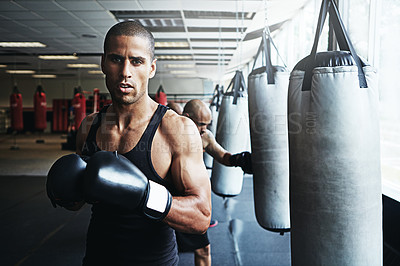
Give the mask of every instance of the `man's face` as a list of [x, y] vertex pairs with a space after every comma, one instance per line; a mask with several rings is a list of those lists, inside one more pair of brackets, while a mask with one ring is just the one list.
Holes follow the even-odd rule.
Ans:
[[211, 113], [209, 112], [201, 111], [201, 110], [193, 117], [190, 118], [195, 122], [195, 123], [201, 136], [204, 134], [207, 128], [207, 127], [211, 122]]
[[105, 53], [102, 58], [101, 64], [103, 73], [106, 75], [106, 85], [114, 101], [118, 103], [127, 105], [137, 102], [143, 95], [147, 93], [148, 81], [151, 78], [155, 75], [156, 67], [156, 61], [151, 58], [149, 50], [149, 44], [146, 38], [135, 36], [110, 36], [109, 43]]

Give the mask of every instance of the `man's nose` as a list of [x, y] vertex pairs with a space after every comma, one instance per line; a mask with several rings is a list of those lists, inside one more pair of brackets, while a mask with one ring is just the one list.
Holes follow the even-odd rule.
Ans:
[[130, 65], [130, 64], [129, 60], [125, 60], [122, 66], [121, 75], [124, 79], [129, 78], [133, 77], [132, 76]]

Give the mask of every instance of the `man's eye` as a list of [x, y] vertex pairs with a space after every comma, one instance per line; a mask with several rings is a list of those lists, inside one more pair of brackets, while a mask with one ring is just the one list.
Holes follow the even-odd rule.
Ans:
[[133, 59], [132, 62], [132, 64], [137, 65], [141, 64], [144, 62], [142, 60], [138, 59]]
[[113, 62], [120, 63], [122, 61], [121, 58], [117, 57], [112, 57], [111, 60]]

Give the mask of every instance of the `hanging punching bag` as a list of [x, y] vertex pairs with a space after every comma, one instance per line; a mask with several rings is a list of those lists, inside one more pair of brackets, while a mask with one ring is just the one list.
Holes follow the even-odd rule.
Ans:
[[156, 93], [155, 97], [155, 101], [160, 104], [166, 106], [167, 104], [167, 96], [162, 86], [163, 85], [160, 85]]
[[34, 125], [36, 130], [41, 131], [45, 130], [47, 126], [47, 120], [46, 118], [47, 114], [46, 95], [41, 85], [39, 85], [36, 90], [36, 91], [34, 95]]
[[75, 123], [75, 128], [78, 129], [83, 119], [85, 118], [86, 114], [86, 99], [84, 95], [80, 86], [74, 89], [74, 97], [72, 101], [72, 105], [74, 109]]
[[[237, 71], [222, 99], [221, 106], [219, 112], [216, 136], [216, 141], [224, 148], [228, 151], [233, 154], [247, 150], [250, 136], [249, 130], [248, 113], [248, 101], [247, 97], [246, 86], [244, 82], [242, 71]], [[239, 167], [227, 167], [214, 160], [211, 181], [213, 193], [225, 197], [239, 195], [242, 189], [243, 177], [243, 170]], [[231, 86], [232, 90], [228, 91]]]
[[[382, 201], [380, 167], [380, 144], [378, 118], [378, 90], [375, 70], [361, 61], [355, 52], [345, 31], [334, 1], [323, 0], [313, 48], [311, 54], [299, 62], [291, 73], [288, 96], [288, 108], [290, 171], [291, 252], [292, 256], [292, 265], [382, 265]], [[341, 51], [316, 53], [319, 38], [328, 10]]]
[[289, 79], [289, 73], [284, 67], [276, 66], [272, 66], [270, 46], [271, 37], [267, 38], [263, 33], [262, 41], [258, 52], [256, 58], [257, 59], [260, 52], [264, 52], [265, 58], [265, 66], [253, 70], [248, 77], [249, 115], [251, 137], [254, 199], [256, 217], [259, 225], [268, 230], [279, 232], [289, 231], [290, 226], [289, 209], [289, 167], [287, 126], [286, 122], [287, 112], [287, 95]]
[[23, 129], [23, 111], [22, 100], [22, 96], [17, 87], [15, 86], [14, 86], [12, 94], [10, 96], [10, 108], [11, 128], [15, 131], [22, 131]]
[[[212, 119], [211, 124], [209, 124], [207, 128], [212, 132], [215, 137], [217, 125], [219, 109], [220, 105], [220, 99], [222, 98], [221, 94], [222, 94], [221, 90], [219, 89], [219, 85], [217, 84], [214, 91], [214, 95], [212, 99], [210, 104], [210, 108], [212, 116]], [[213, 162], [213, 157], [208, 154], [207, 152], [203, 152], [203, 159], [204, 163], [207, 168], [212, 168]]]

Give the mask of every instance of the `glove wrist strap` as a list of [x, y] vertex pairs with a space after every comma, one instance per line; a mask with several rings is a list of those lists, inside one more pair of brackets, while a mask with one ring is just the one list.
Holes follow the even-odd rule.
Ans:
[[149, 187], [148, 192], [147, 199], [144, 205], [144, 214], [148, 217], [153, 219], [160, 220], [164, 218], [168, 213], [171, 207], [172, 197], [168, 190], [163, 186], [153, 181], [149, 180]]

